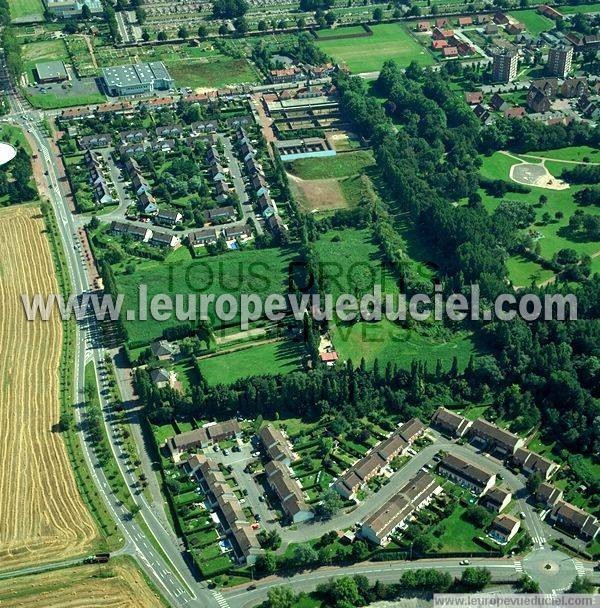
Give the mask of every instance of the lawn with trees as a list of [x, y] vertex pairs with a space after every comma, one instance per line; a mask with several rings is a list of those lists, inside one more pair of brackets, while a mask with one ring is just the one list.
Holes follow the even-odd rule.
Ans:
[[210, 384], [227, 384], [243, 378], [255, 375], [266, 375], [281, 374], [302, 370], [303, 345], [297, 342], [287, 341], [277, 341], [261, 344], [250, 344], [234, 352], [220, 354], [200, 359], [199, 368], [205, 380]]
[[[140, 284], [146, 285], [148, 290], [148, 301], [157, 294], [195, 294], [210, 293], [218, 296], [227, 292], [239, 298], [241, 293], [256, 293], [264, 297], [273, 292], [285, 293], [287, 284], [288, 266], [294, 255], [293, 248], [283, 250], [274, 248], [261, 250], [251, 249], [233, 252], [220, 256], [209, 256], [193, 260], [185, 247], [174, 252], [163, 261], [159, 260], [138, 261], [125, 255], [113, 267], [117, 290], [125, 295], [123, 309], [139, 309], [138, 288]], [[149, 316], [147, 321], [123, 321], [129, 340], [136, 345], [147, 344], [161, 336], [165, 329], [181, 325], [174, 317], [168, 321], [156, 321]], [[208, 312], [214, 327], [220, 327], [222, 323], [214, 315], [214, 303], [209, 306]], [[240, 323], [234, 319], [231, 324]]]

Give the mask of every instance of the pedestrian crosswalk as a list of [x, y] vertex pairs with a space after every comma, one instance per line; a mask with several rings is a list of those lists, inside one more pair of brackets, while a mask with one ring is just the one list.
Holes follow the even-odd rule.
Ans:
[[221, 608], [230, 608], [230, 607], [227, 601], [220, 592], [216, 591], [213, 591], [212, 593], [216, 601]]
[[514, 565], [516, 572], [524, 572], [522, 561], [518, 560], [514, 560]]
[[581, 562], [577, 560], [573, 560], [577, 574], [577, 575], [582, 577], [586, 575], [586, 571], [584, 566]]

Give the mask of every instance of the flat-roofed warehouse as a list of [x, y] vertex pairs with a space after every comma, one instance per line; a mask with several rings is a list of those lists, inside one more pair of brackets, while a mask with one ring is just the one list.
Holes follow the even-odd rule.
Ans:
[[103, 6], [101, 0], [44, 0], [44, 4], [48, 12], [54, 16], [67, 18], [81, 15], [84, 4], [87, 5], [92, 14], [97, 14], [103, 12]]
[[172, 88], [174, 81], [163, 62], [152, 62], [126, 65], [103, 68], [102, 72], [105, 88], [109, 95], [116, 96], [122, 96], [153, 92], [159, 90], [168, 90]]
[[69, 76], [63, 61], [57, 60], [59, 61], [52, 61], [36, 63], [35, 68], [38, 82], [43, 83], [60, 82], [68, 80]]

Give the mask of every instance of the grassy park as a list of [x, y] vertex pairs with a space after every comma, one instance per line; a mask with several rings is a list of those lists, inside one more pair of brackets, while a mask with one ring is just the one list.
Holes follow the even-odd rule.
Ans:
[[[504, 199], [525, 202], [534, 206], [536, 215], [534, 223], [529, 229], [536, 233], [540, 246], [540, 253], [543, 258], [550, 260], [559, 250], [567, 248], [573, 249], [580, 255], [588, 255], [592, 256], [600, 250], [597, 242], [583, 238], [569, 229], [569, 219], [578, 208], [572, 197], [584, 185], [573, 185], [565, 190], [554, 190], [532, 186], [530, 193], [506, 193]], [[585, 158], [597, 163], [598, 154], [595, 149], [585, 146], [581, 146], [545, 151], [536, 151], [518, 156], [529, 162], [540, 162], [534, 156], [561, 160], [549, 160], [544, 163], [554, 177], [560, 177], [562, 171], [573, 167], [573, 163], [564, 161], [584, 162]], [[523, 256], [512, 256], [507, 262], [510, 280], [517, 286], [529, 286], [532, 282], [540, 283], [551, 277], [553, 273]], [[517, 161], [501, 153], [496, 153], [489, 157], [483, 157], [482, 175], [491, 179], [502, 179], [508, 181], [510, 168]], [[493, 212], [503, 199], [489, 196], [482, 189], [480, 193], [488, 211]], [[586, 214], [600, 215], [598, 208], [591, 206], [585, 209]], [[548, 200], [543, 204], [538, 203], [542, 194]], [[551, 216], [549, 221], [544, 220], [545, 214]]]
[[421, 46], [401, 24], [396, 23], [380, 24], [372, 26], [373, 35], [368, 37], [352, 38], [329, 40], [317, 40], [317, 45], [327, 54], [333, 57], [335, 61], [345, 63], [351, 71], [356, 73], [378, 71], [386, 60], [391, 59], [397, 61], [399, 65], [406, 66], [413, 60], [422, 65], [430, 65], [434, 63], [434, 59], [430, 53]]
[[218, 355], [203, 359], [199, 363], [200, 370], [209, 384], [230, 383], [249, 376], [285, 373], [302, 370], [301, 361], [303, 350], [301, 343], [276, 341], [258, 345], [250, 345], [234, 352]]
[[[286, 289], [288, 265], [295, 255], [292, 249], [269, 249], [232, 252], [226, 255], [192, 260], [189, 250], [180, 248], [169, 255], [165, 261], [150, 260], [134, 263], [134, 271], [130, 266], [126, 269], [123, 264], [114, 267], [115, 278], [119, 292], [125, 295], [123, 310], [138, 309], [138, 285], [147, 284], [149, 300], [157, 294], [194, 294], [210, 293], [218, 296], [227, 292], [237, 297], [242, 293], [254, 293], [264, 296], [279, 290], [283, 293]], [[166, 328], [177, 325], [178, 321], [174, 318], [168, 321], [157, 321], [149, 316], [148, 321], [124, 321], [130, 341], [141, 343], [148, 343], [159, 337]], [[208, 308], [208, 313], [215, 327], [220, 327], [221, 322], [214, 317], [214, 304]], [[236, 320], [230, 322], [235, 325]]]
[[366, 168], [374, 164], [375, 161], [371, 152], [364, 150], [338, 154], [329, 157], [319, 158], [307, 158], [296, 160], [286, 165], [286, 167], [290, 173], [304, 180], [333, 179], [347, 177], [355, 175], [359, 173]]
[[44, 15], [44, 8], [41, 0], [9, 0], [10, 15], [12, 19], [19, 19], [24, 17], [28, 17], [36, 15]]

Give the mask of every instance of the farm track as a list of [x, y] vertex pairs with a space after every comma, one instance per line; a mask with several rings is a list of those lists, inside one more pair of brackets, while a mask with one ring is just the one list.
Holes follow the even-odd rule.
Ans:
[[4, 208], [0, 213], [0, 297], [3, 304], [3, 314], [0, 320], [0, 426], [3, 430], [3, 440], [0, 444], [0, 569], [17, 569], [31, 564], [59, 560], [86, 552], [96, 537], [96, 529], [78, 493], [61, 434], [52, 432], [52, 426], [59, 422], [58, 371], [61, 351], [62, 325], [57, 315], [47, 322], [25, 320], [20, 294], [56, 293], [58, 289], [50, 249], [44, 234], [44, 223], [38, 208], [33, 206]]

